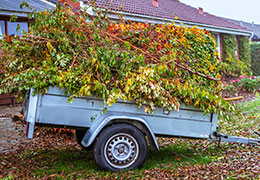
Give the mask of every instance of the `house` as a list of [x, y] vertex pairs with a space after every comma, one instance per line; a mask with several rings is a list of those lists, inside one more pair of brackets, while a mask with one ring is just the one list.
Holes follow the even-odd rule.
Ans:
[[251, 40], [254, 41], [255, 41], [259, 42], [260, 40], [260, 24], [255, 24], [254, 22], [250, 23], [242, 21], [241, 19], [241, 21], [230, 19], [226, 19], [229, 21], [239, 25], [248, 29], [252, 31], [253, 33]]
[[[28, 23], [27, 14], [33, 11], [24, 7], [21, 10], [20, 5], [24, 0], [17, 0], [13, 1], [7, 0], [0, 0], [0, 38], [3, 38], [4, 33], [5, 34], [10, 35], [14, 35], [16, 34], [21, 35], [22, 30], [28, 31]], [[51, 2], [44, 0], [28, 0], [24, 1], [29, 3], [28, 4], [33, 8], [31, 9], [35, 9], [40, 12], [41, 11], [51, 8], [51, 9], [55, 8], [55, 4]], [[17, 16], [17, 18], [16, 22], [10, 22], [10, 17], [13, 15]], [[20, 29], [17, 33], [16, 28], [18, 23], [20, 25]]]

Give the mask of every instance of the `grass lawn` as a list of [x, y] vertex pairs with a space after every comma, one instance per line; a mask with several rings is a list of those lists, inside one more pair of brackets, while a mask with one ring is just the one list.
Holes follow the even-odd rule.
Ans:
[[[142, 169], [138, 169], [119, 172], [114, 173], [101, 171], [96, 166], [92, 153], [82, 150], [79, 146], [75, 145], [73, 139], [65, 140], [67, 136], [56, 140], [55, 136], [46, 138], [39, 136], [32, 146], [20, 150], [20, 151], [0, 157], [0, 161], [9, 164], [4, 166], [5, 169], [1, 178], [6, 179], [32, 178], [37, 179], [43, 178], [50, 179], [96, 179], [100, 178], [105, 179], [144, 179], [157, 178], [202, 179], [258, 179], [260, 176], [260, 147], [244, 145], [221, 143], [219, 148], [217, 143], [208, 141], [166, 138], [157, 138], [160, 146], [160, 151], [150, 149], [147, 160]], [[256, 137], [251, 130], [260, 130], [260, 96], [256, 100], [238, 105], [239, 114], [234, 117], [234, 121], [230, 122], [226, 122], [220, 119], [219, 124], [221, 132], [229, 134], [250, 137]], [[62, 145], [54, 146], [55, 143], [59, 143]]]
[[260, 131], [260, 99], [259, 95], [257, 95], [257, 99], [253, 101], [248, 102], [237, 105], [238, 113], [237, 115], [234, 115], [234, 121], [228, 122], [225, 121], [220, 119], [219, 124], [220, 127], [222, 132], [225, 133], [232, 135], [240, 135], [247, 137], [247, 136], [254, 137], [259, 137], [254, 134], [253, 133], [254, 130]]

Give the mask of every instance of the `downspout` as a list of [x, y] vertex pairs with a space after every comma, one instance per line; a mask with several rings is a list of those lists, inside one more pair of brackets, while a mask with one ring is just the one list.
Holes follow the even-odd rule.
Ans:
[[6, 37], [8, 37], [8, 33], [9, 35], [8, 30], [8, 20], [5, 19], [4, 21], [5, 29], [5, 33]]
[[249, 41], [251, 41], [252, 37], [253, 39], [254, 33], [255, 32], [252, 32], [250, 38], [249, 36]]

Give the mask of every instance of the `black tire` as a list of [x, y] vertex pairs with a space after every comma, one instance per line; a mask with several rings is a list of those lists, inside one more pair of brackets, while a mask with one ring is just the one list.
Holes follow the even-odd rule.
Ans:
[[84, 150], [90, 151], [94, 148], [93, 147], [91, 144], [89, 147], [85, 147], [81, 144], [83, 137], [84, 139], [84, 135], [85, 135], [87, 131], [85, 130], [80, 130], [76, 129], [76, 134], [75, 132], [76, 138], [76, 139], [78, 143]]
[[147, 157], [148, 148], [146, 140], [144, 135], [139, 129], [132, 125], [128, 124], [116, 124], [106, 128], [101, 132], [97, 138], [93, 151], [95, 160], [100, 169], [104, 170], [115, 171], [126, 169], [140, 168], [144, 163]]

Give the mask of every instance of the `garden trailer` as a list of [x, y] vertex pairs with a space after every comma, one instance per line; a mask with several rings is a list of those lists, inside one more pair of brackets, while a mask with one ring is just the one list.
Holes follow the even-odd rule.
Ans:
[[28, 93], [25, 98], [23, 106], [23, 118], [26, 123], [26, 136], [32, 139], [35, 126], [47, 126], [67, 128], [72, 128], [76, 129], [76, 138], [82, 147], [93, 150], [96, 163], [101, 169], [115, 171], [126, 169], [138, 168], [142, 166], [146, 159], [148, 150], [147, 141], [148, 140], [152, 148], [159, 149], [156, 137], [174, 137], [191, 138], [250, 144], [259, 144], [260, 139], [253, 139], [223, 135], [217, 131], [217, 125], [218, 117], [215, 113], [206, 114], [200, 109], [189, 106], [181, 105], [179, 109], [170, 111], [159, 107], [152, 113], [146, 113], [142, 108], [138, 107], [134, 101], [125, 101], [119, 100], [104, 112], [104, 104], [102, 98], [90, 97], [84, 97], [74, 98], [71, 104], [67, 102], [69, 96], [64, 95], [64, 91], [56, 87], [50, 87], [46, 93], [42, 94], [36, 94], [32, 88]]

